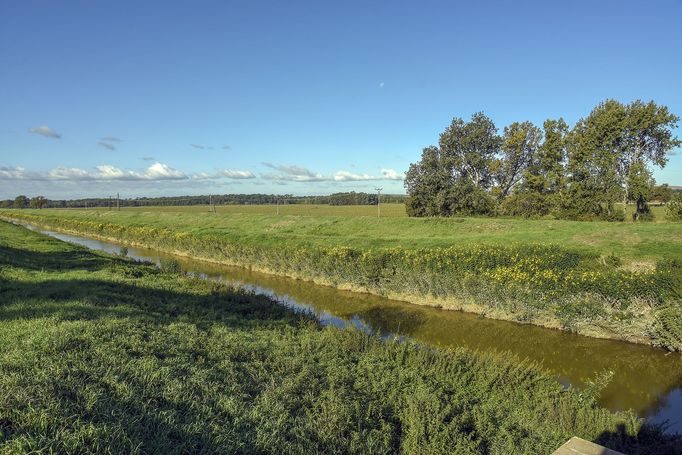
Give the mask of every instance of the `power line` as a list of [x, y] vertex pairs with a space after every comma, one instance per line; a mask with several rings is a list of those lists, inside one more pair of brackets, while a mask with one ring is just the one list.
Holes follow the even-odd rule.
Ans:
[[380, 187], [375, 187], [375, 191], [377, 191], [377, 216], [379, 219], [381, 215], [380, 208], [380, 199], [381, 191], [384, 189]]

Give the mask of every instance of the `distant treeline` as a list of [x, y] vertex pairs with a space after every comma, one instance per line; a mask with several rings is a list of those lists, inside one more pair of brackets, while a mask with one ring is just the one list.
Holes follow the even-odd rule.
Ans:
[[[304, 196], [265, 194], [238, 194], [161, 197], [149, 197], [125, 199], [107, 198], [90, 198], [67, 200], [52, 200], [39, 196], [31, 198], [22, 195], [12, 199], [0, 201], [0, 208], [53, 208], [116, 207], [118, 203], [122, 207], [167, 206], [177, 206], [208, 205], [211, 201], [217, 205], [255, 205], [278, 204], [318, 204], [341, 205], [377, 205], [377, 195], [363, 192], [346, 192], [322, 196]], [[387, 194], [381, 196], [381, 203], [401, 203], [405, 201], [406, 195], [397, 195]]]

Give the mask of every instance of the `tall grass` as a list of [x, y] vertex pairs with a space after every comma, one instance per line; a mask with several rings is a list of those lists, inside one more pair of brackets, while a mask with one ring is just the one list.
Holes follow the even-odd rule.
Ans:
[[630, 413], [611, 413], [595, 404], [599, 386], [582, 391], [565, 389], [533, 365], [502, 355], [482, 355], [463, 350], [430, 349], [398, 341], [383, 342], [358, 331], [323, 328], [304, 316], [291, 314], [269, 299], [212, 282], [198, 280], [113, 256], [95, 253], [0, 222], [0, 452], [5, 453], [457, 453], [550, 453], [574, 434], [629, 453], [679, 453], [680, 441], [643, 424]]

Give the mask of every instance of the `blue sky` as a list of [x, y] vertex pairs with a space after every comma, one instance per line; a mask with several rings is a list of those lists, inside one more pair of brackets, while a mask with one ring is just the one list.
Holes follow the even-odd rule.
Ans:
[[[335, 191], [366, 191], [382, 185], [388, 193], [404, 192], [400, 178], [411, 162], [418, 161], [422, 148], [433, 143], [454, 116], [465, 117], [482, 110], [501, 128], [513, 121], [530, 120], [540, 125], [544, 119], [562, 116], [571, 124], [605, 98], [654, 100], [682, 116], [682, 0], [537, 2], [472, 1], [460, 2], [319, 2], [207, 2], [118, 2], [3, 0], [0, 4], [0, 198], [42, 194], [51, 198], [120, 195], [128, 196], [258, 192], [304, 194], [323, 194]], [[658, 182], [682, 186], [682, 157], [678, 150], [665, 169], [654, 172]]]

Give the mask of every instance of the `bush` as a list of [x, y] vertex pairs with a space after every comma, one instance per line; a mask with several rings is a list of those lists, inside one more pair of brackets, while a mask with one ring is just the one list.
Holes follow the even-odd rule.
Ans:
[[181, 273], [181, 266], [178, 260], [170, 258], [172, 259], [161, 259], [160, 264], [160, 269], [172, 273]]
[[128, 248], [125, 246], [121, 246], [119, 250], [119, 256], [124, 257], [128, 256], [128, 252], [129, 252]]
[[553, 208], [553, 202], [550, 195], [545, 195], [538, 193], [516, 193], [507, 197], [500, 205], [499, 210], [500, 214], [510, 216], [517, 216], [529, 218], [549, 215]]
[[678, 195], [672, 200], [667, 204], [667, 218], [672, 221], [682, 221], [682, 196]]

